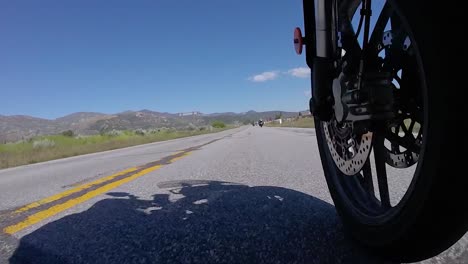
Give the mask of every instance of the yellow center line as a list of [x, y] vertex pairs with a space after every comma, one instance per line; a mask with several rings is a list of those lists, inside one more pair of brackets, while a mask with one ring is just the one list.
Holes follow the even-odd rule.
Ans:
[[13, 225], [7, 227], [3, 229], [4, 232], [11, 235], [43, 220], [51, 217], [63, 211], [75, 206], [88, 200], [111, 190], [125, 183], [127, 183], [135, 179], [160, 168], [163, 165], [155, 165], [157, 166], [150, 167], [143, 170], [130, 176], [103, 186], [96, 189], [88, 192], [81, 196], [67, 201], [61, 204], [58, 204], [47, 209], [34, 214], [28, 217], [23, 221]]
[[[3, 229], [4, 232], [11, 235], [39, 222], [86, 201], [92, 198], [105, 193], [125, 183], [127, 183], [162, 167], [164, 165], [156, 165], [144, 169], [136, 173], [116, 181], [111, 182], [93, 190], [87, 192], [81, 196], [74, 198], [53, 206], [47, 209], [38, 212], [29, 216], [23, 221], [7, 227]], [[138, 167], [133, 167], [97, 180], [60, 193], [29, 204], [15, 211], [16, 214], [60, 199], [102, 183], [109, 181], [119, 176], [133, 172], [139, 169]], [[183, 153], [181, 156], [173, 158], [169, 161], [172, 163], [192, 153], [190, 152], [179, 152], [176, 154]]]
[[193, 152], [187, 151], [189, 152], [186, 152], [182, 155], [174, 158], [170, 160], [170, 163], [172, 163], [176, 161], [181, 159], [182, 158], [191, 154]]
[[117, 177], [134, 171], [139, 168], [133, 167], [122, 171], [118, 172], [109, 176], [99, 179], [89, 183], [78, 186], [72, 189], [67, 190], [61, 193], [57, 194], [51, 196], [29, 204], [22, 207], [16, 210], [15, 213], [19, 213], [27, 211], [33, 208], [35, 208], [45, 204], [53, 202], [73, 194], [89, 188], [96, 185], [109, 181]]

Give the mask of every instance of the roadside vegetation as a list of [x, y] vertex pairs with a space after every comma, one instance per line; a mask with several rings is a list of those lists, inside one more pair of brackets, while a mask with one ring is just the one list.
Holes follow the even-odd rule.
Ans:
[[224, 122], [220, 121], [216, 121], [212, 122], [211, 126], [215, 128], [225, 128], [226, 126]]
[[314, 128], [314, 122], [313, 118], [309, 117], [297, 117], [289, 120], [285, 119], [282, 121], [282, 125], [277, 122], [273, 121], [266, 124], [265, 125], [269, 127], [289, 127], [308, 128]]
[[232, 128], [221, 122], [223, 126], [215, 127], [191, 127], [185, 130], [161, 129], [153, 129], [147, 130], [141, 129], [130, 131], [122, 131], [114, 130], [96, 135], [86, 136], [74, 135], [73, 131], [65, 131], [59, 135], [54, 135], [35, 137], [28, 140], [4, 144], [0, 144], [0, 168], [5, 168], [51, 160], [68, 157], [97, 152], [116, 149], [148, 143], [204, 134], [217, 132]]

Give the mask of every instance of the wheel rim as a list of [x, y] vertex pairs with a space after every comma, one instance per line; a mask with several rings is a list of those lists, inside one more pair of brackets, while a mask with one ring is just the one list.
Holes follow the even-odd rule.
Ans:
[[[335, 185], [339, 188], [347, 203], [365, 222], [378, 224], [389, 219], [399, 211], [412, 192], [418, 173], [419, 162], [421, 161], [424, 147], [425, 115], [427, 115], [426, 90], [419, 51], [410, 30], [398, 11], [392, 3], [385, 2], [380, 13], [374, 14], [378, 16], [374, 29], [370, 35], [369, 46], [371, 53], [375, 56], [371, 64], [383, 71], [391, 72], [393, 76], [396, 118], [377, 125], [377, 132], [358, 136], [362, 141], [362, 146], [366, 149], [366, 144], [373, 146], [357, 159], [348, 159], [349, 163], [344, 163], [345, 157], [336, 158], [342, 148], [336, 146], [337, 139], [333, 132], [333, 122], [321, 122], [318, 126], [325, 138], [323, 143], [327, 151], [328, 166]], [[402, 170], [417, 166], [406, 193], [397, 204], [391, 206], [390, 192], [387, 175], [388, 166]], [[349, 29], [354, 33], [349, 14], [353, 14], [360, 2], [353, 1], [354, 6], [347, 8], [345, 13], [340, 15], [340, 29]], [[348, 43], [343, 47], [348, 55], [355, 53], [359, 43]], [[372, 148], [374, 160], [361, 156], [369, 156]], [[398, 46], [392, 43], [392, 39], [402, 43]], [[389, 23], [392, 31], [384, 31]], [[378, 58], [383, 52], [385, 57]], [[365, 142], [365, 135], [370, 142]], [[361, 146], [357, 148], [358, 154]]]

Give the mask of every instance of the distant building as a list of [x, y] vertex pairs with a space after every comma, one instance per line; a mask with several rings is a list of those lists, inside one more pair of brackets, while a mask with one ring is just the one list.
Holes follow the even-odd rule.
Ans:
[[185, 116], [198, 116], [202, 115], [201, 112], [197, 111], [192, 111], [194, 112], [190, 112], [178, 113], [179, 118], [180, 117]]
[[304, 111], [301, 111], [299, 112], [301, 116], [311, 116], [311, 112], [308, 110]]

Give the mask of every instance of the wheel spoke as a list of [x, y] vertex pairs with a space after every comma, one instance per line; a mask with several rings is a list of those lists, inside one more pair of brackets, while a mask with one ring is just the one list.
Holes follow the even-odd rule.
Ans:
[[348, 56], [352, 56], [356, 59], [358, 59], [362, 51], [360, 45], [358, 41], [357, 34], [355, 31], [350, 18], [349, 19], [348, 14], [340, 14], [340, 17], [342, 21], [342, 24], [340, 30], [342, 34], [342, 46], [348, 55]]
[[362, 171], [363, 171], [363, 175], [365, 188], [368, 192], [371, 195], [375, 197], [374, 187], [373, 182], [372, 176], [371, 165], [369, 160], [368, 158], [364, 165]]
[[387, 0], [387, 2], [384, 5], [375, 25], [369, 41], [369, 47], [373, 47], [375, 53], [378, 53], [379, 51], [377, 47], [380, 42], [381, 42], [385, 28], [393, 12], [393, 10]]
[[409, 132], [412, 133], [414, 128], [415, 122], [417, 122], [413, 119], [411, 119], [411, 121], [410, 125], [408, 129]]
[[394, 78], [401, 86], [402, 81], [400, 77], [396, 76], [394, 76]]
[[[393, 18], [395, 17], [391, 18], [390, 23], [391, 21], [391, 25], [392, 31], [397, 32], [399, 32], [401, 29], [401, 21], [399, 19], [395, 19]], [[392, 14], [393, 16], [393, 13]]]
[[374, 150], [376, 169], [381, 204], [384, 209], [387, 209], [391, 207], [390, 202], [389, 191], [387, 177], [386, 167], [385, 148], [384, 143], [385, 137], [379, 133], [374, 133], [375, 138], [374, 145]]
[[392, 152], [398, 152], [399, 150], [399, 146], [401, 146], [393, 142], [391, 142], [391, 148]]
[[354, 31], [352, 26], [351, 21], [347, 20], [346, 23], [345, 31], [343, 32], [344, 36], [342, 46], [343, 44], [343, 49], [346, 50], [347, 54], [352, 54], [357, 58], [358, 58], [362, 51], [357, 38]]
[[401, 123], [400, 127], [402, 128], [402, 130], [405, 134], [408, 133], [408, 128], [407, 130], [405, 123], [404, 125], [404, 121], [402, 125]]

